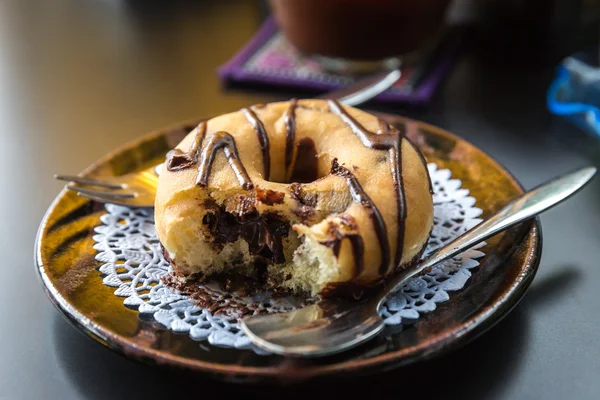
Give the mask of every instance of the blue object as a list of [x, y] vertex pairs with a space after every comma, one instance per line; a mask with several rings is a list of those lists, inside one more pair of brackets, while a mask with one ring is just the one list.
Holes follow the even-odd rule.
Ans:
[[566, 118], [584, 130], [594, 135], [600, 136], [600, 77], [599, 54], [597, 49], [586, 52], [578, 53], [565, 59], [558, 68], [556, 76], [547, 93], [547, 106], [552, 113]]

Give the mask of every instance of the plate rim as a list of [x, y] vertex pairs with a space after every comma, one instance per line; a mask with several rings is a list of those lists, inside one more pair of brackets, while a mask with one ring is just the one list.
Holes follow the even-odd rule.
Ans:
[[[440, 336], [417, 345], [380, 354], [369, 358], [319, 365], [282, 372], [281, 366], [260, 367], [203, 361], [135, 345], [123, 337], [93, 322], [69, 303], [52, 283], [42, 262], [42, 235], [52, 211], [65, 195], [68, 189], [63, 188], [54, 199], [44, 214], [36, 234], [34, 249], [34, 263], [39, 281], [50, 300], [65, 318], [82, 333], [127, 358], [154, 364], [182, 368], [227, 378], [246, 377], [250, 380], [269, 378], [301, 380], [315, 378], [343, 372], [356, 373], [368, 373], [375, 369], [388, 370], [417, 361], [435, 357], [467, 344], [493, 327], [511, 312], [522, 299], [532, 282], [539, 268], [543, 243], [541, 224], [539, 217], [532, 220], [525, 236], [519, 246], [532, 239], [532, 248], [526, 256], [525, 265], [519, 277], [491, 304], [483, 307], [454, 329]], [[98, 167], [118, 154], [138, 146], [142, 143], [159, 137], [169, 130], [199, 123], [209, 117], [184, 120], [147, 133], [111, 151], [98, 159], [78, 174], [88, 175]], [[524, 188], [511, 172], [502, 165], [497, 159], [470, 142], [444, 129], [422, 121], [387, 113], [375, 113], [390, 116], [397, 120], [415, 122], [421, 127], [460, 142], [464, 142], [483, 154], [504, 173], [522, 193]]]

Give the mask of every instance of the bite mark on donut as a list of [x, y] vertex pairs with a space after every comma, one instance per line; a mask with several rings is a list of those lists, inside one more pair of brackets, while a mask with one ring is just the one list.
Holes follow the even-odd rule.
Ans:
[[295, 215], [299, 217], [302, 223], [306, 223], [317, 214], [314, 208], [306, 206], [301, 206], [298, 208], [291, 211], [295, 214]]
[[364, 269], [364, 241], [358, 230], [358, 226], [354, 218], [349, 215], [344, 215], [335, 222], [331, 221], [328, 226], [327, 234], [328, 240], [319, 241], [320, 244], [332, 249], [332, 251], [336, 258], [339, 258], [342, 242], [347, 239], [350, 243], [352, 248], [353, 256], [355, 260], [355, 265], [354, 278], [360, 275]]
[[313, 208], [317, 206], [318, 200], [318, 193], [308, 192], [304, 190], [301, 184], [297, 183], [293, 183], [289, 185], [292, 197], [296, 200], [301, 204]]
[[205, 214], [202, 221], [210, 232], [216, 245], [235, 242], [241, 238], [248, 243], [248, 251], [268, 263], [283, 264], [286, 260], [282, 240], [289, 236], [290, 227], [288, 222], [275, 213], [266, 213], [260, 214], [254, 209], [245, 213], [237, 215], [227, 211], [226, 207], [221, 207], [218, 211]]
[[291, 197], [299, 203], [299, 207], [293, 210], [294, 214], [295, 214], [300, 218], [302, 222], [306, 222], [316, 214], [315, 208], [318, 202], [318, 194], [304, 191], [303, 186], [299, 183], [293, 183], [289, 185]]

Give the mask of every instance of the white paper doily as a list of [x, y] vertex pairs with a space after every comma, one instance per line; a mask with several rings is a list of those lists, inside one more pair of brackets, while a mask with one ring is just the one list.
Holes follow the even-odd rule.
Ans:
[[[104, 264], [99, 268], [105, 285], [116, 288], [114, 294], [124, 298], [124, 305], [152, 317], [167, 328], [179, 333], [188, 333], [193, 340], [207, 340], [211, 345], [239, 348], [249, 348], [251, 343], [241, 330], [234, 313], [219, 313], [219, 305], [235, 305], [251, 312], [274, 312], [292, 309], [300, 304], [289, 298], [274, 299], [265, 294], [251, 298], [224, 292], [215, 284], [206, 284], [205, 291], [217, 302], [213, 310], [203, 309], [197, 301], [164, 284], [160, 279], [170, 272], [170, 265], [164, 258], [155, 232], [152, 210], [131, 208], [106, 204], [107, 214], [100, 217], [102, 225], [95, 228], [94, 247], [98, 252], [96, 259]], [[381, 312], [386, 324], [393, 325], [412, 323], [418, 319], [420, 313], [435, 311], [436, 304], [450, 299], [448, 292], [462, 289], [471, 275], [470, 270], [480, 264], [475, 260], [485, 254], [480, 251], [471, 249], [433, 268], [430, 273], [413, 279], [387, 301]], [[434, 188], [434, 227], [424, 256], [461, 234], [480, 222], [481, 209], [475, 207], [475, 199], [469, 196], [469, 191], [461, 188], [461, 180], [451, 179], [450, 170], [438, 170], [435, 164], [429, 164], [428, 168]]]

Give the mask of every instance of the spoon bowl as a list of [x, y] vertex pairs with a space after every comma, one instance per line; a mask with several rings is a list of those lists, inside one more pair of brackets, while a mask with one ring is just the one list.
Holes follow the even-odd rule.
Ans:
[[306, 356], [313, 357], [330, 355], [353, 347], [379, 334], [385, 326], [384, 322], [377, 312], [377, 304], [373, 302], [359, 306], [354, 302], [347, 301], [330, 302], [325, 301], [303, 308], [295, 312], [261, 315], [246, 319], [242, 325], [245, 332], [255, 344], [264, 349], [274, 353], [295, 356]]

